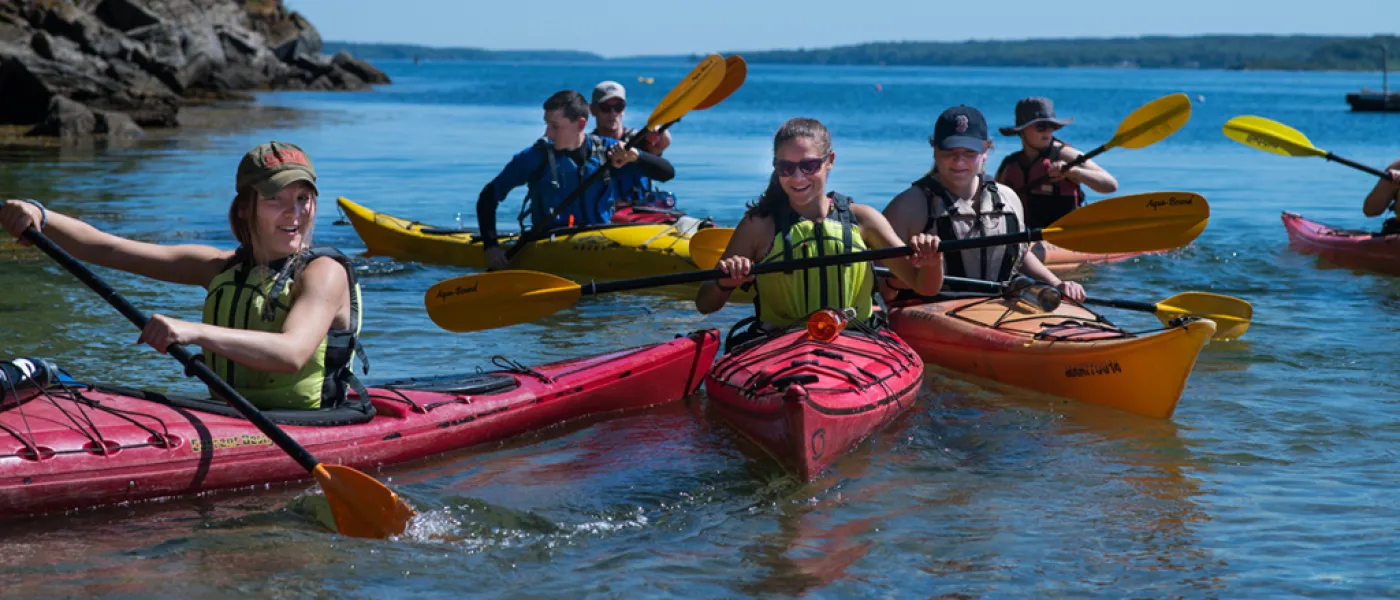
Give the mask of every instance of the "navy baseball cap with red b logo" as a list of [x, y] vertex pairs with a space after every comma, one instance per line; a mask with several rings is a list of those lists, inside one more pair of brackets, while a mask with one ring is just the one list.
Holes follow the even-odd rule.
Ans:
[[976, 108], [960, 105], [945, 110], [936, 121], [933, 135], [928, 139], [931, 145], [940, 150], [967, 149], [983, 153], [986, 149], [986, 143], [989, 139], [987, 125], [984, 117]]

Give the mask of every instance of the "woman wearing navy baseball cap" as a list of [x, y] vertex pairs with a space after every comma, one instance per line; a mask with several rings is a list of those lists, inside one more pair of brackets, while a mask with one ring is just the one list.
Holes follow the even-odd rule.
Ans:
[[[938, 118], [929, 142], [935, 152], [932, 170], [894, 198], [884, 211], [885, 216], [903, 241], [922, 233], [934, 234], [943, 240], [970, 239], [1024, 231], [1025, 218], [1021, 201], [1014, 191], [984, 175], [984, 169], [991, 143], [985, 118], [976, 108], [960, 105], [946, 109]], [[944, 253], [945, 275], [1006, 282], [1016, 271], [1053, 285], [1072, 300], [1082, 301], [1086, 293], [1078, 283], [1062, 280], [1044, 266], [1025, 244]], [[901, 291], [908, 287], [892, 279], [891, 287]]]

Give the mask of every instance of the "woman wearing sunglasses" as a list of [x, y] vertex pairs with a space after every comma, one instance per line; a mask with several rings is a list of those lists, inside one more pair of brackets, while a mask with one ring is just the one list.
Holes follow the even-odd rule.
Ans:
[[1055, 131], [1073, 122], [1073, 118], [1061, 119], [1056, 117], [1052, 100], [1042, 97], [1030, 97], [1019, 100], [1015, 108], [1016, 126], [999, 128], [1003, 135], [1021, 137], [1022, 149], [1006, 157], [997, 169], [996, 180], [1014, 190], [1023, 201], [1027, 228], [1044, 228], [1082, 205], [1085, 198], [1081, 183], [1101, 194], [1114, 193], [1118, 187], [1115, 178], [1092, 160], [1065, 171], [1066, 164], [1078, 158], [1081, 152], [1055, 137]]
[[[984, 117], [976, 108], [957, 105], [946, 110], [939, 116], [929, 141], [934, 150], [934, 163], [931, 171], [893, 199], [883, 214], [901, 238], [909, 239], [920, 234], [933, 233], [946, 240], [979, 238], [1024, 231], [1026, 218], [1017, 192], [987, 179], [983, 169], [991, 143]], [[1059, 279], [1023, 244], [960, 251], [948, 255], [944, 269], [947, 275], [994, 281], [1008, 281], [1015, 271], [1049, 283], [1071, 299], [1081, 302], [1086, 294], [1079, 284]], [[909, 296], [907, 280], [900, 276], [898, 280], [888, 280], [890, 294], [897, 298]], [[918, 296], [930, 295], [916, 289]]]
[[[835, 158], [828, 130], [817, 120], [797, 117], [786, 122], [774, 136], [774, 171], [766, 191], [747, 208], [717, 266], [727, 277], [703, 285], [695, 298], [698, 311], [707, 314], [721, 309], [736, 288], [756, 279], [749, 273], [753, 264], [906, 245], [879, 211], [827, 190], [826, 183]], [[868, 320], [873, 316], [874, 273], [870, 262], [764, 275], [757, 276], [757, 331], [786, 327], [823, 308], [854, 309], [857, 319]], [[886, 261], [888, 268], [903, 280], [914, 282], [921, 294], [934, 295], [942, 286], [942, 258], [938, 251], [938, 237], [919, 233], [908, 240], [915, 252], [912, 257]]]

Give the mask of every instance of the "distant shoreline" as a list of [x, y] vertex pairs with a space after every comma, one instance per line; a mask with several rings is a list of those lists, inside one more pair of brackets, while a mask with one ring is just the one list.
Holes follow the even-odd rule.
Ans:
[[[1388, 43], [1391, 69], [1400, 69], [1400, 36], [1230, 35], [1174, 36], [965, 41], [961, 42], [877, 42], [826, 48], [753, 51], [737, 51], [751, 64], [787, 64], [873, 66], [1033, 67], [1281, 71], [1380, 71], [1381, 59], [1380, 43]], [[479, 48], [447, 48], [416, 45], [326, 41], [325, 50], [328, 54], [343, 49], [368, 60], [392, 60], [538, 62], [543, 61], [595, 62], [696, 61], [701, 55], [648, 55], [608, 58], [591, 52], [560, 50], [491, 50]]]

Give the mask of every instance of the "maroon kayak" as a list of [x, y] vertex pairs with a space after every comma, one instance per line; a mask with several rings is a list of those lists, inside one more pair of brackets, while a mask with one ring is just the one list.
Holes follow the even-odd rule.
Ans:
[[674, 223], [681, 217], [685, 216], [684, 212], [672, 209], [645, 207], [624, 207], [613, 212], [610, 223], [619, 224], [645, 223], [668, 224]]
[[922, 382], [923, 363], [912, 349], [892, 331], [845, 331], [830, 342], [812, 339], [804, 328], [739, 346], [717, 362], [704, 382], [714, 413], [753, 441], [804, 481], [811, 481], [836, 460], [914, 405]]
[[1400, 275], [1400, 234], [1384, 234], [1340, 229], [1309, 220], [1295, 213], [1283, 212], [1282, 220], [1294, 248], [1304, 253], [1317, 255], [1338, 266], [1367, 270], [1390, 275]]
[[687, 216], [683, 211], [672, 209], [638, 206], [636, 207], [627, 207], [615, 210], [611, 218], [611, 224], [660, 224], [673, 225], [682, 231], [692, 233], [697, 230], [717, 226], [709, 216], [702, 219]]
[[[309, 479], [305, 470], [226, 404], [98, 385], [15, 377], [11, 366], [11, 377], [0, 383], [0, 518], [262, 484]], [[505, 370], [461, 376], [403, 380], [370, 387], [371, 403], [362, 403], [353, 392], [346, 407], [321, 411], [263, 411], [322, 462], [373, 472], [379, 467], [419, 459], [544, 428], [587, 415], [646, 407], [677, 400], [698, 389], [718, 350], [718, 332], [710, 328], [658, 344], [529, 368], [504, 360]]]

